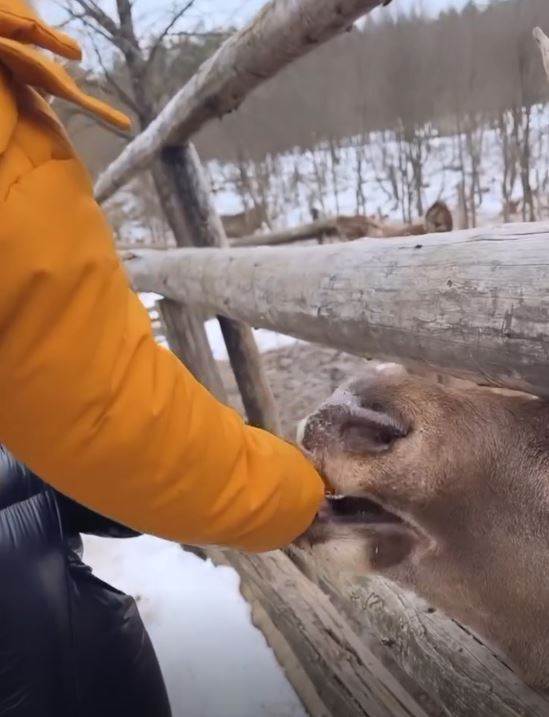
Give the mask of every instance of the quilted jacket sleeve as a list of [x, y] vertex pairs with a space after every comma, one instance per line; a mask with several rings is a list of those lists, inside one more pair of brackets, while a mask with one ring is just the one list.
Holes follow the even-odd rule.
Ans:
[[[154, 343], [146, 311], [132, 292], [114, 250], [110, 228], [93, 198], [90, 181], [47, 103], [29, 85], [64, 96], [123, 126], [125, 119], [84, 97], [58, 66], [22, 42], [0, 39], [0, 405], [0, 438], [16, 456], [62, 493], [97, 511], [137, 530], [188, 543], [227, 545], [258, 552], [284, 545], [305, 530], [314, 517], [323, 494], [322, 480], [296, 448], [264, 432], [247, 426], [235, 412], [219, 403], [198, 384], [174, 355]], [[0, 32], [2, 28], [2, 6], [0, 2]]]

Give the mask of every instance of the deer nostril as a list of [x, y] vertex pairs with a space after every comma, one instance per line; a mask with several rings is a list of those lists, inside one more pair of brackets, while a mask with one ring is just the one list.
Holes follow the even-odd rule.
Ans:
[[323, 442], [322, 435], [322, 430], [317, 420], [313, 417], [308, 417], [299, 424], [298, 429], [298, 445], [306, 451], [311, 453], [320, 448]]
[[311, 452], [325, 448], [327, 444], [331, 442], [335, 439], [339, 438], [341, 427], [344, 419], [348, 413], [348, 409], [340, 405], [333, 405], [326, 406], [299, 423], [297, 430], [297, 436], [298, 444], [306, 451]]

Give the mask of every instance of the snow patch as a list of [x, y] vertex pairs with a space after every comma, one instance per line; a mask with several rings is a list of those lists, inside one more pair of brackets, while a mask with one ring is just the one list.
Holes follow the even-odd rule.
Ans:
[[101, 579], [134, 596], [155, 647], [167, 685], [174, 717], [305, 717], [305, 712], [262, 635], [252, 624], [249, 607], [240, 594], [238, 574], [231, 569], [214, 565], [182, 550], [179, 545], [148, 536], [125, 540], [107, 539], [85, 536], [85, 559]]
[[[296, 343], [297, 339], [279, 333], [261, 329], [254, 329], [253, 332], [260, 351], [264, 352], [279, 349]], [[215, 318], [206, 322], [206, 330], [209, 342], [215, 359], [219, 361], [228, 361], [228, 356], [224, 341], [218, 321]], [[142, 302], [149, 312], [150, 318], [159, 317], [154, 307], [157, 301], [161, 300], [161, 296], [154, 293], [140, 293], [139, 296]], [[162, 345], [167, 347], [167, 342], [164, 336], [158, 336], [157, 341]]]

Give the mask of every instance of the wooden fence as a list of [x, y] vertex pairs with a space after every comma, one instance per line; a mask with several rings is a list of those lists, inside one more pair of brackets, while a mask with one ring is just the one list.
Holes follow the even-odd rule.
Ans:
[[473, 230], [398, 239], [368, 239], [345, 244], [309, 247], [202, 250], [137, 251], [125, 263], [137, 291], [156, 291], [174, 300], [212, 314], [221, 312], [244, 322], [368, 357], [402, 361], [476, 381], [549, 395], [549, 223], [512, 225], [490, 230]]
[[[361, 242], [345, 246], [229, 249], [223, 227], [209, 196], [200, 161], [188, 139], [207, 121], [235, 108], [253, 88], [323, 41], [349, 28], [355, 19], [381, 4], [381, 0], [272, 0], [249, 25], [229, 39], [172, 100], [149, 128], [133, 141], [97, 181], [96, 195], [103, 202], [138, 171], [160, 162], [170, 203], [169, 220], [180, 249], [163, 252], [132, 251], [126, 264], [136, 288], [165, 295], [161, 310], [171, 347], [222, 400], [226, 395], [203, 330], [203, 316], [218, 314], [248, 418], [258, 425], [277, 430], [276, 410], [249, 325], [262, 326], [364, 355], [403, 359], [482, 381], [549, 393], [548, 348], [549, 293], [544, 248], [549, 238], [549, 226], [515, 226], [492, 231]], [[254, 557], [215, 548], [204, 551], [214, 562], [233, 566], [241, 576], [243, 593], [252, 605], [254, 620], [268, 639], [311, 716], [430, 717], [491, 717], [544, 716], [549, 714], [549, 698], [526, 687], [497, 654], [466, 629], [379, 578], [351, 579], [317, 571], [309, 556], [296, 548]]]

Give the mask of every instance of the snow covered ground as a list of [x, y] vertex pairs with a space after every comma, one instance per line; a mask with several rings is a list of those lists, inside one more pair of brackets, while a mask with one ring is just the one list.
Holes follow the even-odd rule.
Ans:
[[[253, 332], [260, 351], [264, 352], [283, 348], [296, 342], [297, 340], [286, 335], [262, 329], [254, 329]], [[210, 345], [215, 359], [221, 361], [229, 360], [222, 334], [217, 320], [213, 319], [206, 323], [206, 329]]]
[[305, 717], [305, 712], [262, 635], [251, 623], [249, 607], [240, 595], [238, 575], [231, 569], [215, 566], [183, 551], [178, 545], [147, 536], [135, 539], [119, 540], [85, 537], [85, 558], [98, 576], [135, 597], [156, 649], [166, 681], [173, 709], [173, 717]]

